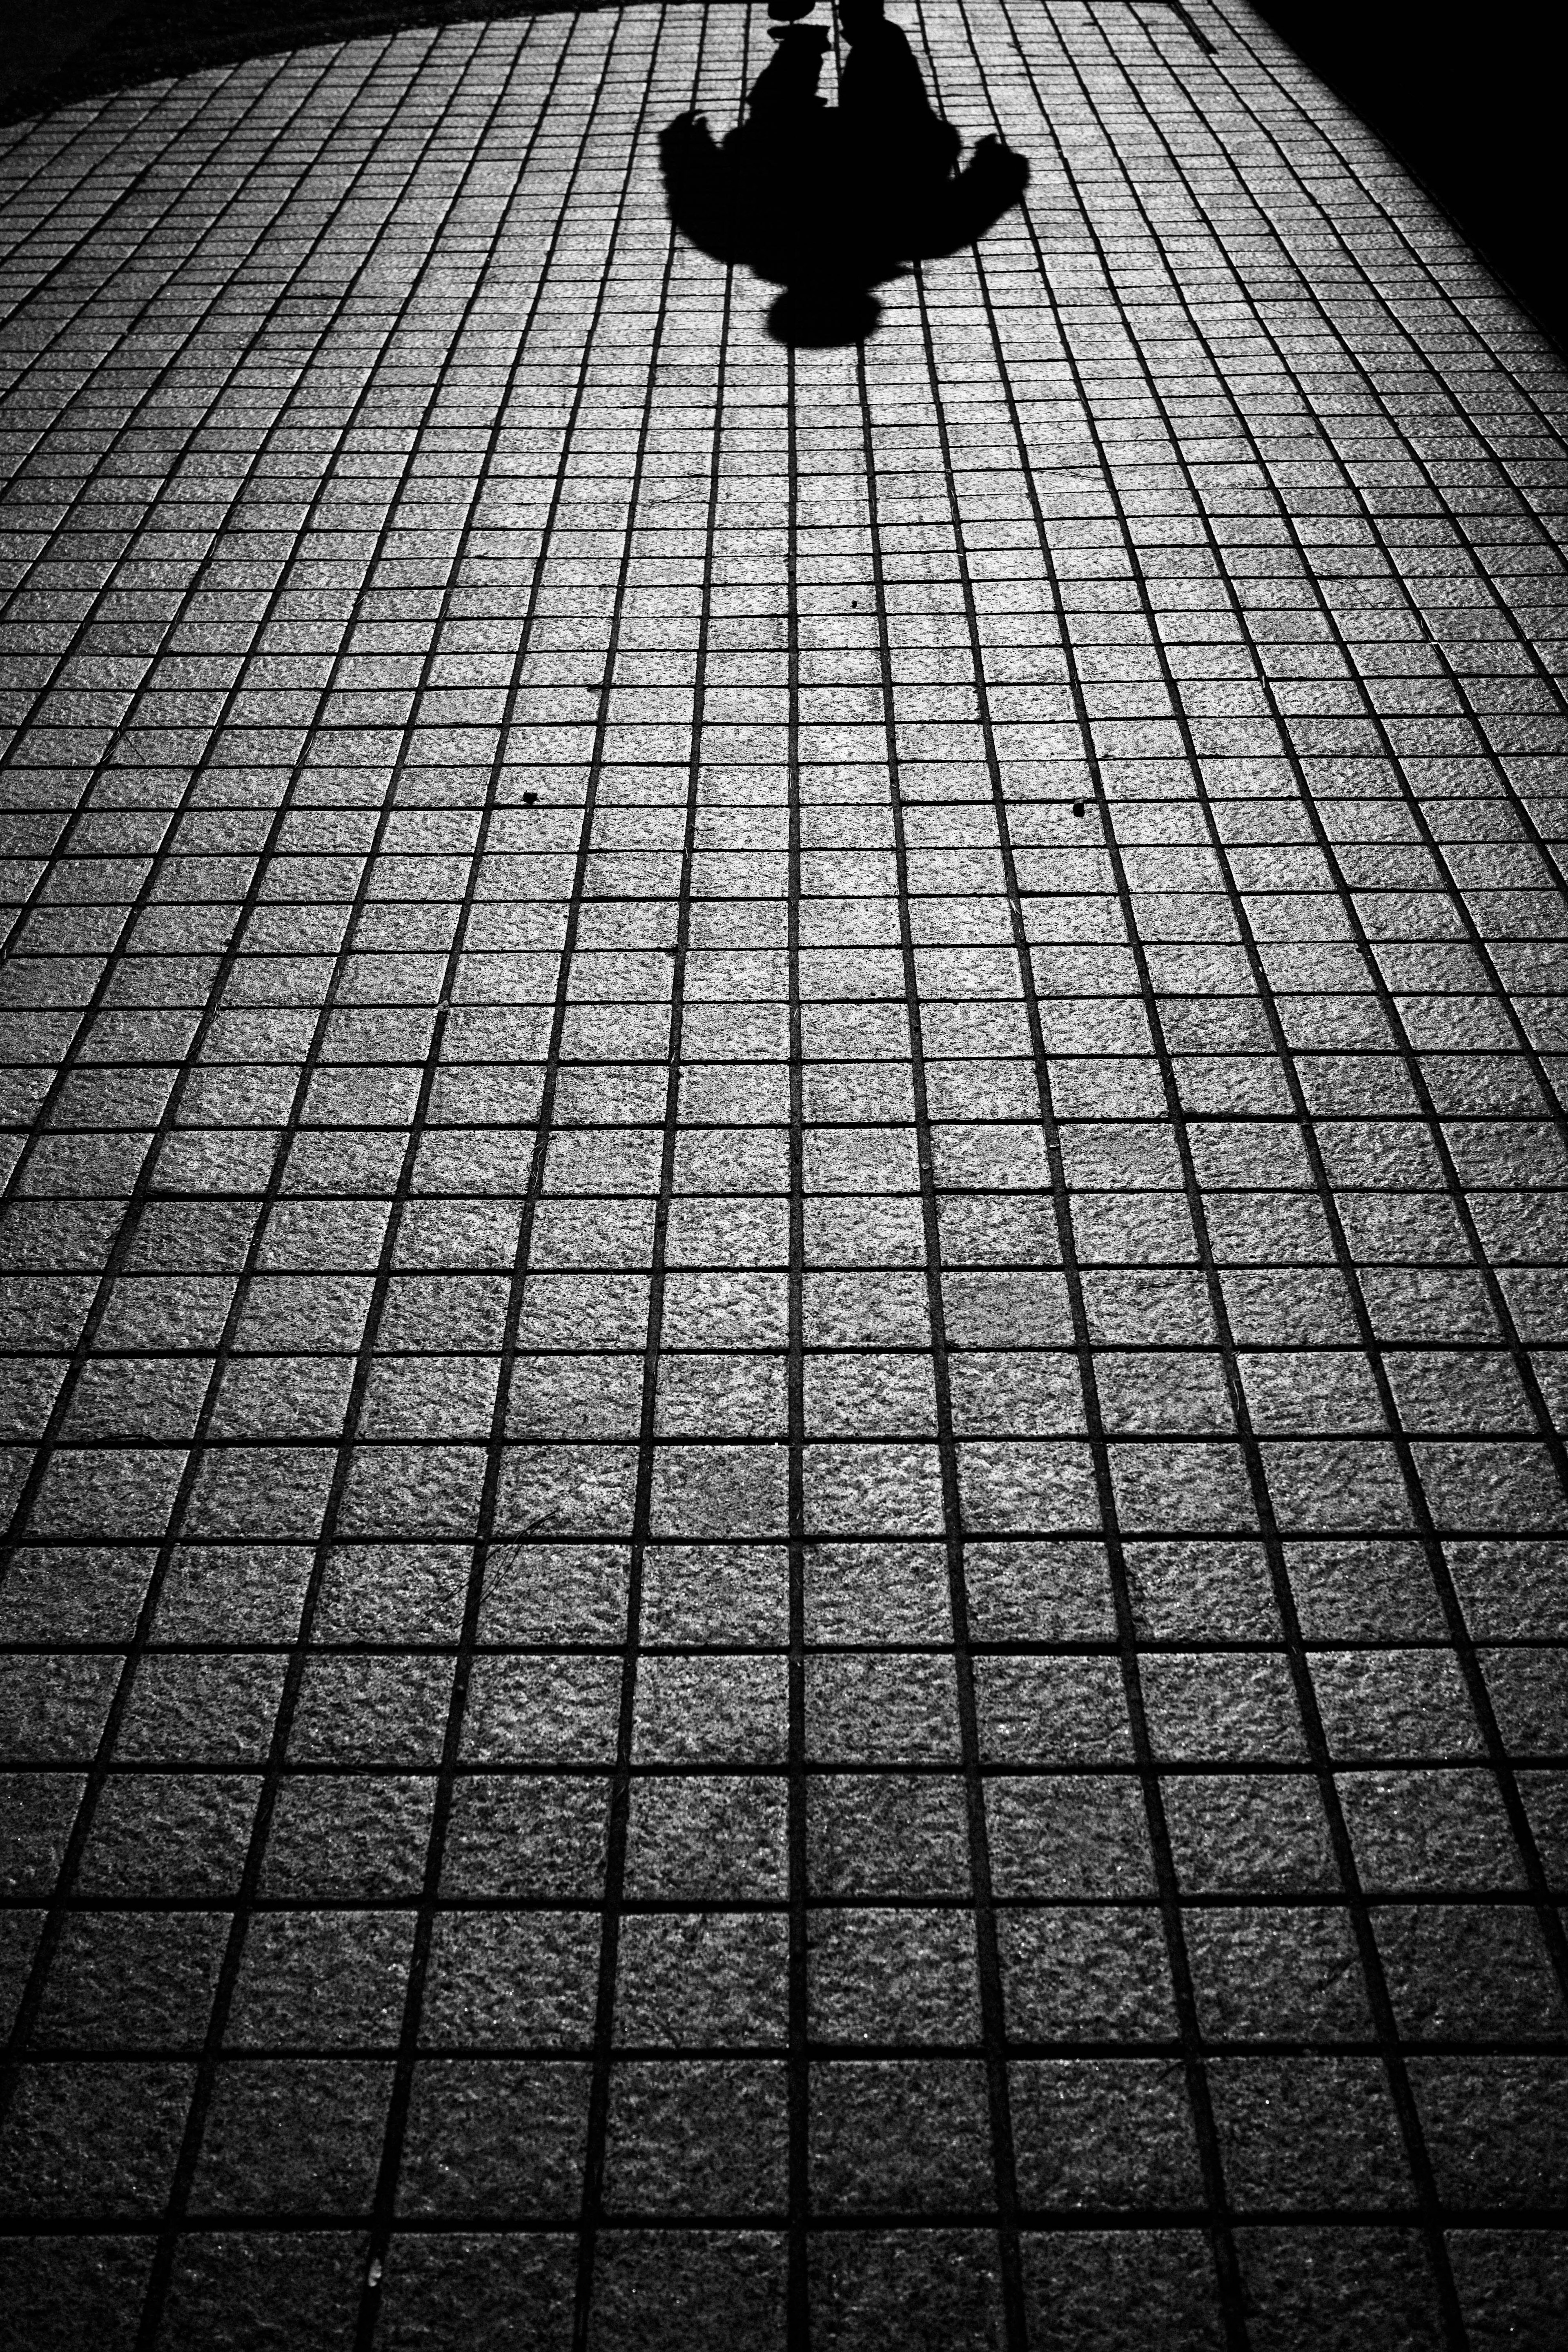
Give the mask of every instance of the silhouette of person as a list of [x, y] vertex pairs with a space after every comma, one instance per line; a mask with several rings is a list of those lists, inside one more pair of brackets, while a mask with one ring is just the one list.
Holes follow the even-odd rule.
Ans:
[[913, 262], [954, 252], [982, 236], [1024, 192], [1028, 164], [994, 136], [982, 140], [959, 171], [960, 135], [934, 110], [906, 34], [884, 16], [882, 0], [839, 0], [838, 19], [849, 52], [839, 74], [839, 105], [829, 109], [818, 89], [828, 36], [822, 28], [793, 22], [773, 34], [775, 50], [746, 97], [747, 120], [717, 145], [703, 118], [689, 110], [667, 126], [660, 138], [661, 164], [671, 219], [690, 242], [717, 260], [742, 265], [783, 289], [769, 311], [770, 331], [781, 341], [804, 346], [858, 342], [875, 330], [881, 309], [871, 289]]
[[877, 149], [889, 163], [898, 159], [900, 150], [922, 171], [943, 173], [954, 165], [962, 142], [957, 132], [934, 111], [906, 33], [885, 17], [883, 0], [839, 0], [838, 21], [850, 52], [840, 71], [839, 111], [846, 130]]

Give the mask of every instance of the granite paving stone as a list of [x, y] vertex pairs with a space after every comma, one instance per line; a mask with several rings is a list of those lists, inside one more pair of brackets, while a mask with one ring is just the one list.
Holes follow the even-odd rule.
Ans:
[[68, 102], [0, 130], [0, 2331], [17, 2352], [1560, 2352], [1568, 2336], [1568, 1322], [1566, 364], [1402, 167], [1241, 0], [891, 0], [942, 114], [1028, 158], [1029, 189], [976, 246], [891, 278], [863, 345], [773, 341], [765, 287], [671, 229], [657, 138], [687, 108], [730, 126], [769, 49], [764, 12], [742, 0], [635, 0], [497, 15], [342, 10], [319, 40]]

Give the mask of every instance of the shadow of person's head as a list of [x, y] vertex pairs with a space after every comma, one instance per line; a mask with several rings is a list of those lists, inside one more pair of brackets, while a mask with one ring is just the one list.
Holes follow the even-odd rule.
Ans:
[[804, 278], [788, 285], [775, 297], [765, 317], [770, 339], [794, 349], [829, 349], [858, 345], [870, 338], [880, 322], [883, 306], [868, 286]]

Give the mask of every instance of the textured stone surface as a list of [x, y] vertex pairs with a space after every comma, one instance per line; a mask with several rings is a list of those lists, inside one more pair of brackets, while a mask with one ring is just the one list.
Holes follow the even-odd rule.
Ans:
[[979, 250], [897, 283], [865, 354], [772, 345], [763, 289], [670, 243], [653, 138], [693, 97], [721, 124], [763, 52], [760, 17], [673, 5], [402, 33], [124, 92], [8, 131], [4, 824], [16, 900], [5, 971], [8, 1181], [0, 1219], [13, 1538], [0, 1593], [6, 2061], [0, 2284], [16, 2347], [1557, 2347], [1566, 2279], [1563, 1293], [1564, 373], [1421, 195], [1240, 5], [1109, 10], [977, 1], [907, 17], [949, 116], [1030, 156], [1031, 192]]

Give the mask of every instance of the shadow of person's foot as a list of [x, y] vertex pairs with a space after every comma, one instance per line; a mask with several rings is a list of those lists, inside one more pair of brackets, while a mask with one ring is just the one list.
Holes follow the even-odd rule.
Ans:
[[794, 23], [773, 34], [773, 54], [747, 95], [747, 120], [717, 145], [702, 118], [689, 112], [675, 119], [660, 135], [661, 165], [671, 221], [690, 242], [717, 260], [744, 266], [783, 289], [768, 313], [769, 331], [778, 340], [801, 348], [858, 344], [876, 331], [882, 311], [872, 289], [917, 261], [955, 252], [977, 241], [1024, 193], [1029, 165], [994, 136], [983, 139], [959, 171], [960, 135], [933, 109], [906, 36], [882, 16], [882, 0], [839, 0], [839, 23], [849, 45], [837, 109], [827, 109], [817, 89], [828, 36], [819, 28]]

